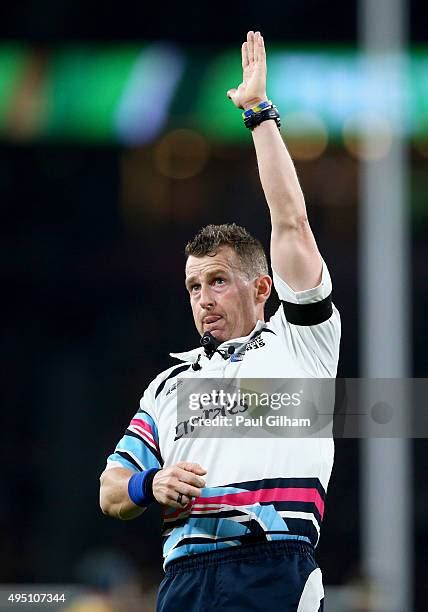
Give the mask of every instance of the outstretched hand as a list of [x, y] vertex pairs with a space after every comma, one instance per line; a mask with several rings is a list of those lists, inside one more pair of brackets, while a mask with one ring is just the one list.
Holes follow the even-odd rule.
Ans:
[[242, 57], [243, 79], [242, 83], [235, 89], [231, 89], [227, 91], [227, 95], [237, 107], [245, 110], [267, 99], [266, 94], [266, 77], [267, 71], [265, 47], [263, 38], [259, 32], [248, 31], [247, 36], [247, 41], [242, 44]]

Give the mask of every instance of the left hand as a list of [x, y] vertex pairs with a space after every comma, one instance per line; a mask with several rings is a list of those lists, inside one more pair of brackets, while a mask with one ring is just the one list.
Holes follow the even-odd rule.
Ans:
[[266, 57], [263, 37], [259, 32], [248, 31], [247, 36], [247, 41], [242, 44], [242, 53], [243, 82], [237, 88], [228, 90], [227, 95], [237, 107], [245, 110], [267, 99], [266, 94], [266, 78], [267, 72]]

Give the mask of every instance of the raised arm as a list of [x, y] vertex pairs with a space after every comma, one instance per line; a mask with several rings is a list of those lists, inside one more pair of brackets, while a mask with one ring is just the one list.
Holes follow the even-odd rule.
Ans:
[[[261, 183], [270, 211], [272, 228], [271, 241], [271, 260], [273, 269], [294, 291], [301, 291], [317, 286], [321, 280], [322, 262], [307, 216], [304, 198], [293, 163], [274, 120], [267, 120], [253, 129], [252, 134], [256, 152]], [[242, 44], [242, 58], [243, 80], [237, 89], [232, 89], [227, 92], [228, 96], [239, 109], [247, 110], [266, 100], [266, 79], [267, 69], [264, 42], [260, 32], [249, 31], [247, 35], [247, 41]]]

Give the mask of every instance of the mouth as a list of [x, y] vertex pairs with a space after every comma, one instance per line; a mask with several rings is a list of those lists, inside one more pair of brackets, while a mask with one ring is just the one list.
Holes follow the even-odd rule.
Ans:
[[220, 321], [224, 320], [222, 319], [224, 318], [219, 315], [211, 315], [204, 317], [204, 318], [202, 322], [204, 331], [206, 332], [207, 331], [211, 332], [216, 329], [218, 329], [221, 324]]
[[222, 318], [220, 315], [210, 315], [203, 318], [203, 324], [209, 324], [217, 322], [218, 320]]

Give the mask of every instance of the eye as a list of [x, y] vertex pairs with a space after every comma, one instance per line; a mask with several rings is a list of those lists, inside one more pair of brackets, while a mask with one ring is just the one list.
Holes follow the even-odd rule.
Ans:
[[225, 281], [223, 278], [219, 277], [218, 277], [214, 279], [214, 284], [217, 285], [222, 285], [226, 282]]
[[190, 293], [194, 293], [200, 290], [200, 284], [195, 284], [197, 283], [190, 285]]

